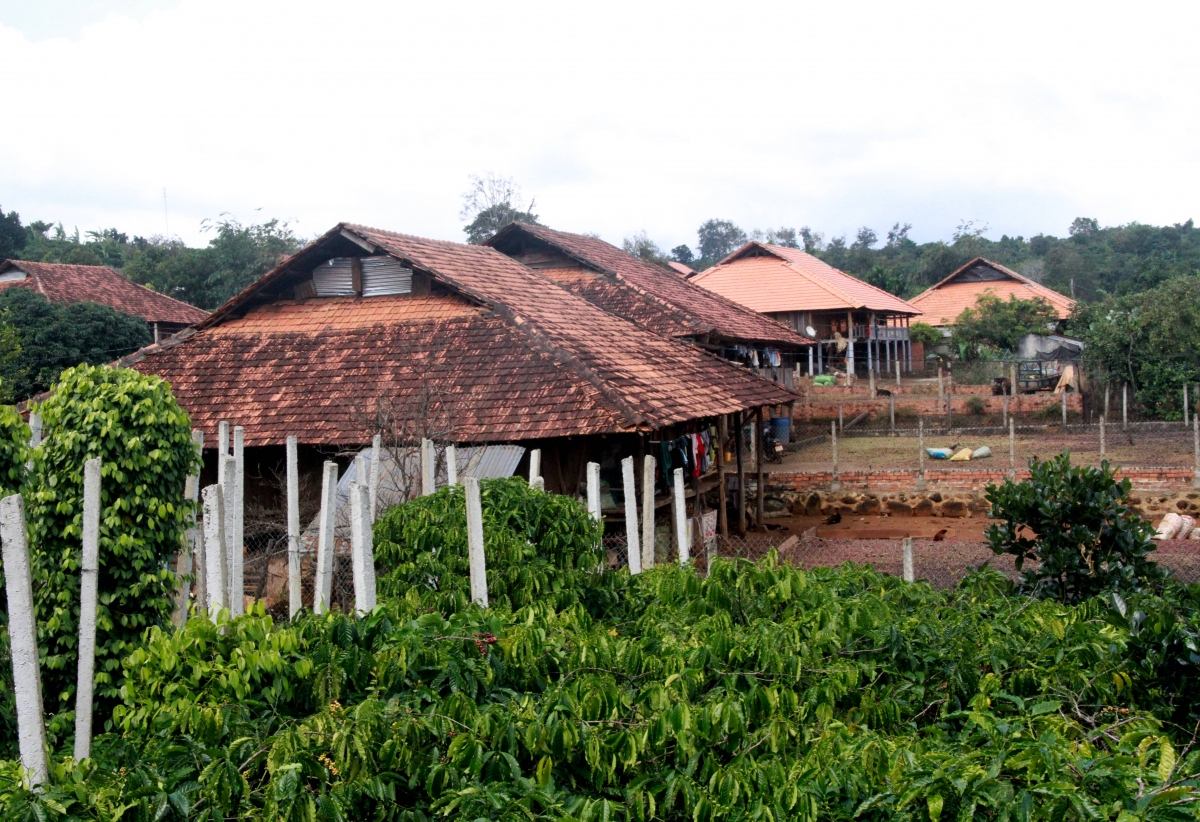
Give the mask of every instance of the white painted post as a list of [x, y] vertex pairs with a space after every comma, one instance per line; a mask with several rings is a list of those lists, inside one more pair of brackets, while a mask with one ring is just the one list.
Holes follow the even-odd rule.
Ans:
[[286, 437], [286, 491], [288, 550], [289, 619], [293, 619], [303, 606], [301, 585], [300, 530], [298, 473], [298, 439], [295, 435]]
[[1106, 455], [1105, 421], [1105, 417], [1102, 413], [1099, 418], [1099, 430], [1100, 458], [1102, 462], [1105, 459]]
[[244, 429], [241, 425], [233, 428], [233, 460], [235, 468], [235, 504], [234, 515], [235, 537], [233, 544], [227, 547], [231, 552], [231, 566], [232, 570], [230, 608], [232, 617], [240, 615], [244, 612], [244, 527], [245, 491]]
[[545, 484], [544, 477], [539, 476], [531, 479], [530, 482], [531, 489], [541, 492], [545, 492]]
[[642, 569], [649, 569], [655, 566], [655, 505], [654, 482], [656, 466], [656, 459], [648, 454], [644, 459], [642, 483], [642, 506], [641, 541]]
[[224, 476], [224, 465], [229, 456], [230, 438], [230, 426], [228, 421], [220, 421], [218, 428], [218, 462], [217, 468], [218, 483]]
[[868, 372], [869, 384], [869, 398], [872, 400], [876, 399], [876, 390], [874, 370], [869, 368]]
[[1188, 385], [1183, 385], [1183, 419], [1185, 426], [1189, 423], [1189, 413], [1188, 390]]
[[448, 485], [457, 485], [459, 482], [458, 478], [456, 446], [454, 444], [446, 445], [445, 454], [447, 469]]
[[634, 458], [630, 456], [622, 460], [622, 465], [626, 523], [627, 547], [629, 570], [631, 574], [637, 574], [641, 572], [641, 558], [638, 528], [638, 514], [636, 500], [636, 491], [634, 479]]
[[540, 449], [531, 449], [530, 456], [529, 481], [532, 484], [535, 479], [541, 477], [540, 467], [541, 463], [541, 453]]
[[837, 427], [838, 431], [843, 430], [844, 424], [844, 407], [842, 403], [839, 403], [838, 408], [838, 420]]
[[1008, 417], [1008, 394], [1002, 396], [1002, 424], [1007, 427]]
[[[93, 458], [84, 463], [84, 486], [78, 658], [78, 673], [76, 705], [74, 756], [77, 762], [90, 757], [91, 747], [96, 625], [98, 590], [98, 552], [100, 507], [101, 459]], [[195, 477], [188, 477], [188, 483], [195, 483]], [[186, 613], [186, 591], [183, 600]]]
[[[673, 507], [675, 532], [678, 551], [678, 560], [681, 565], [686, 565], [690, 560], [690, 546], [687, 540], [687, 528], [686, 505], [684, 491], [683, 468], [678, 468], [673, 471], [673, 491], [674, 503]], [[762, 494], [764, 489], [759, 488], [757, 493]]]
[[808, 376], [814, 376], [814, 366], [813, 347], [809, 345], [807, 350], [808, 358]]
[[474, 603], [485, 608], [489, 606], [484, 539], [479, 481], [476, 477], [466, 477], [463, 482], [465, 493], [471, 596]]
[[46, 733], [30, 567], [23, 500], [22, 495], [14, 494], [0, 500], [0, 538], [6, 585], [14, 692], [17, 713], [19, 752], [22, 765], [28, 774], [31, 785], [36, 786], [47, 782], [49, 777]]
[[353, 475], [352, 484], [367, 484], [367, 459], [365, 453], [360, 451], [354, 458], [353, 463]]
[[903, 578], [905, 582], [913, 583], [915, 578], [912, 537], [907, 536], [902, 539], [903, 565]]
[[1065, 430], [1067, 423], [1067, 391], [1064, 389], [1061, 395], [1061, 406], [1062, 424]]
[[322, 614], [328, 609], [330, 602], [335, 544], [338, 470], [335, 462], [326, 461], [323, 468], [322, 501], [319, 518], [317, 562], [315, 576], [313, 610], [314, 614]]
[[373, 554], [373, 538], [369, 516], [369, 491], [366, 484], [354, 483], [350, 489], [352, 557], [356, 613], [362, 615], [374, 610], [376, 603], [376, 584]]
[[[43, 422], [40, 414], [30, 412], [29, 420], [30, 434], [29, 447], [31, 452], [41, 444], [43, 435]], [[27, 471], [31, 471], [33, 466], [32, 452], [26, 464]]]
[[[901, 363], [899, 358], [901, 351], [897, 351], [897, 358], [895, 362], [895, 382], [897, 386], [901, 386]], [[902, 346], [902, 342], [900, 345]]]
[[924, 433], [923, 418], [918, 418], [918, 425], [919, 449], [918, 459], [919, 463], [919, 471], [915, 486], [915, 490], [920, 491], [924, 491], [926, 487], [925, 472], [925, 459], [926, 455], [924, 443]]
[[433, 494], [436, 490], [435, 471], [435, 458], [434, 443], [427, 438], [422, 440], [421, 447], [422, 489], [422, 496]]
[[1123, 430], [1127, 429], [1128, 423], [1128, 384], [1124, 383], [1122, 387], [1122, 426]]
[[1105, 417], [1109, 416], [1109, 409], [1110, 387], [1109, 383], [1106, 380], [1104, 390], [1104, 415]]
[[208, 602], [207, 606], [210, 617], [215, 623], [219, 611], [225, 607], [226, 583], [226, 563], [224, 493], [223, 486], [219, 483], [204, 488], [202, 493], [204, 517], [205, 554]]
[[838, 431], [838, 427], [831, 422], [832, 463], [832, 477], [831, 490], [840, 490], [839, 470], [838, 459], [838, 440], [837, 435]]
[[1015, 476], [1015, 424], [1014, 419], [1009, 417], [1009, 437], [1010, 475]]
[[889, 410], [890, 432], [891, 436], [896, 437], [895, 422], [895, 397], [893, 395], [889, 397]]
[[587, 501], [588, 511], [595, 520], [600, 521], [602, 517], [600, 497], [600, 464], [590, 461], [587, 465]]
[[[381, 434], [376, 434], [373, 439], [372, 446], [369, 485], [370, 519], [372, 526], [376, 518], [376, 504], [380, 480], [382, 449], [382, 438]], [[454, 467], [453, 453], [451, 445], [448, 457], [450, 465]]]
[[236, 462], [231, 456], [225, 460], [224, 476], [220, 481], [222, 490], [225, 532], [224, 537], [224, 556], [225, 560], [223, 604], [229, 609], [231, 617], [235, 615], [233, 603], [233, 578], [234, 564], [232, 556], [236, 549], [236, 541], [235, 536], [237, 532], [236, 515]]

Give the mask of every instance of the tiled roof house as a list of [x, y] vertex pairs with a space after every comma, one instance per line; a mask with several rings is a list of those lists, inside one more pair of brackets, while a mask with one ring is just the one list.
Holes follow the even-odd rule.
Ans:
[[1075, 301], [999, 264], [978, 256], [944, 279], [912, 299], [910, 303], [920, 309], [923, 321], [938, 327], [951, 326], [963, 311], [974, 306], [979, 297], [986, 292], [1005, 301], [1014, 296], [1021, 300], [1043, 299], [1051, 305], [1059, 319], [1066, 319], [1071, 314]]
[[910, 319], [922, 312], [898, 297], [836, 269], [802, 250], [751, 241], [712, 267], [691, 277], [689, 281], [807, 334], [810, 327], [820, 341], [810, 372], [823, 373], [828, 367], [847, 368], [850, 372], [873, 367], [876, 371], [912, 365], [908, 326]]
[[451, 428], [445, 438], [460, 443], [536, 443], [544, 450], [543, 471], [548, 487], [575, 493], [586, 461], [635, 453], [638, 446], [723, 415], [795, 401], [794, 394], [699, 349], [672, 341], [601, 309], [491, 248], [425, 239], [352, 224], [339, 224], [243, 291], [191, 330], [128, 357], [122, 363], [169, 379], [176, 397], [211, 444], [221, 419], [244, 427], [247, 449], [280, 447], [293, 434], [304, 444], [328, 450], [369, 443], [374, 412], [382, 402], [402, 407], [430, 396]]
[[583, 299], [657, 334], [694, 343], [732, 359], [754, 352], [778, 351], [779, 375], [790, 377], [791, 367], [798, 359], [805, 359], [813, 340], [793, 327], [787, 327], [737, 302], [693, 284], [674, 271], [646, 262], [596, 237], [554, 230], [543, 226], [512, 222], [485, 243], [542, 274]]
[[51, 302], [65, 304], [87, 301], [107, 306], [145, 320], [157, 341], [205, 319], [209, 315], [203, 310], [134, 283], [109, 267], [5, 260], [0, 265], [0, 288], [27, 288], [42, 294]]

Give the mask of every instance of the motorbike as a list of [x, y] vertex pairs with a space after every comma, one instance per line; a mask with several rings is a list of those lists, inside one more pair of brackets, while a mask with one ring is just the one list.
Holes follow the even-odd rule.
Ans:
[[785, 451], [784, 445], [778, 439], [772, 426], [768, 423], [764, 424], [762, 433], [763, 439], [763, 451], [768, 462], [778, 463], [782, 461]]

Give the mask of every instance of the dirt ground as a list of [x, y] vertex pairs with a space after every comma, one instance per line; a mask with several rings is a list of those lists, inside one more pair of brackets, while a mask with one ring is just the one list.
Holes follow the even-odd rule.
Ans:
[[[1135, 467], [1190, 467], [1195, 464], [1191, 431], [1163, 430], [1124, 432], [1111, 425], [1106, 432], [1106, 458], [1111, 464]], [[839, 466], [841, 471], [915, 469], [919, 467], [919, 439], [914, 437], [866, 436], [843, 436], [838, 443]], [[1015, 465], [1024, 468], [1031, 458], [1047, 459], [1069, 449], [1074, 463], [1098, 465], [1100, 461], [1098, 429], [1077, 433], [1051, 430], [1035, 433], [1018, 433], [1015, 439]], [[953, 468], [974, 465], [1002, 469], [1009, 468], [1009, 443], [1006, 435], [957, 432], [952, 435], [930, 435], [925, 438], [926, 448], [952, 448], [988, 446], [994, 454], [991, 458], [964, 463], [925, 459], [926, 468]], [[832, 444], [824, 442], [787, 455], [781, 463], [770, 463], [767, 471], [829, 471], [832, 463]]]
[[[1010, 556], [993, 554], [982, 536], [990, 521], [984, 517], [958, 519], [878, 516], [847, 516], [835, 525], [824, 525], [822, 517], [784, 517], [768, 520], [772, 529], [770, 543], [777, 545], [791, 535], [801, 536], [810, 528], [816, 528], [817, 539], [805, 542], [785, 552], [783, 558], [805, 567], [835, 567], [845, 562], [871, 565], [878, 571], [899, 576], [902, 572], [901, 537], [913, 536], [914, 567], [916, 578], [927, 580], [936, 587], [951, 587], [973, 569], [986, 565], [998, 569], [1015, 580], [1019, 575]], [[1181, 581], [1200, 584], [1200, 541], [1160, 541], [1152, 559], [1172, 570]], [[944, 530], [942, 539], [934, 542], [933, 537]]]

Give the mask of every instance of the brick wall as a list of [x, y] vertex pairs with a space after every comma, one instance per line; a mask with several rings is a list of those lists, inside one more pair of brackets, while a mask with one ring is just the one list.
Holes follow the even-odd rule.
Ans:
[[[824, 402], [797, 403], [793, 410], [793, 419], [797, 421], [838, 419], [839, 405], [846, 420], [867, 410], [872, 418], [889, 414], [889, 398], [869, 400], [864, 393], [854, 394], [847, 393], [844, 400], [833, 395]], [[1046, 393], [1007, 397], [1007, 407], [1010, 413], [1017, 414], [1035, 413], [1050, 408], [1059, 409], [1062, 396]], [[946, 410], [946, 400], [931, 396], [895, 396], [897, 412], [930, 416], [944, 414]], [[967, 415], [971, 413], [968, 403], [973, 395], [983, 401], [986, 413], [1000, 414], [1005, 404], [1005, 398], [977, 393], [959, 395], [957, 387], [950, 399], [954, 415]], [[1082, 395], [1078, 393], [1067, 393], [1067, 409], [1077, 414], [1082, 413]]]

